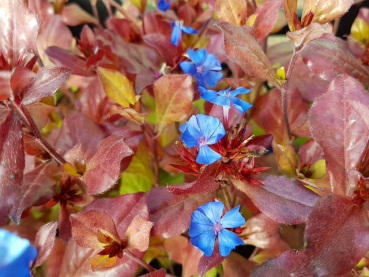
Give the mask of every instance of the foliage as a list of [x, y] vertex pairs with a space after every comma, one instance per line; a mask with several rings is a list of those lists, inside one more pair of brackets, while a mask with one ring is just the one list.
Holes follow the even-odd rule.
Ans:
[[[368, 223], [369, 179], [369, 50], [369, 9], [361, 8], [346, 40], [336, 37], [335, 30], [340, 18], [354, 5], [352, 0], [305, 0], [300, 8], [297, 0], [251, 0], [159, 1], [133, 0], [129, 1], [89, 0], [94, 14], [89, 14], [77, 4], [61, 0], [0, 0], [0, 212], [0, 274], [43, 276], [217, 276], [301, 276], [369, 276], [369, 230]], [[251, 255], [239, 255], [244, 244], [255, 247]], [[68, 27], [82, 25], [80, 34], [75, 39]], [[98, 13], [101, 7], [108, 11], [108, 18], [102, 22]], [[276, 35], [285, 25], [290, 30], [284, 35]]]

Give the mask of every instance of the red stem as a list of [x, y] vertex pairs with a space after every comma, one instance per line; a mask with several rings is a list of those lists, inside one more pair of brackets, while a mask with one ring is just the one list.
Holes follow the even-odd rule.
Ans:
[[45, 139], [41, 134], [33, 119], [26, 108], [21, 104], [17, 105], [14, 101], [9, 101], [9, 106], [20, 115], [22, 121], [33, 135], [36, 141], [60, 164], [63, 165], [67, 163], [65, 159], [58, 153], [56, 151]]

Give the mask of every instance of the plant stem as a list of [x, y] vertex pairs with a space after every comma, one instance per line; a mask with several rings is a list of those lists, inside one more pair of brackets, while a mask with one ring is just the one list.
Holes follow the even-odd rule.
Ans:
[[297, 60], [298, 54], [301, 49], [301, 45], [300, 47], [296, 47], [295, 46], [294, 51], [289, 64], [286, 76], [286, 82], [281, 86], [282, 110], [284, 120], [287, 134], [288, 135], [288, 139], [291, 140], [291, 131], [288, 117], [287, 108], [287, 92], [289, 81], [293, 71], [293, 69]]
[[56, 151], [46, 140], [41, 134], [33, 119], [26, 108], [21, 104], [17, 105], [14, 101], [9, 101], [9, 106], [20, 115], [22, 121], [33, 135], [35, 140], [49, 153], [51, 157], [53, 157], [56, 161], [62, 165], [66, 164], [67, 163], [65, 159], [58, 153]]
[[97, 8], [97, 0], [95, 4], [91, 3], [92, 5], [91, 4], [92, 8], [92, 11], [94, 16], [97, 20], [98, 25], [96, 26], [100, 29], [102, 29], [102, 26], [101, 26], [99, 14]]
[[125, 250], [124, 252], [123, 250], [123, 254], [129, 257], [130, 258], [135, 261], [146, 269], [150, 272], [152, 272], [156, 270], [151, 266], [145, 262], [135, 256], [131, 253], [129, 251]]

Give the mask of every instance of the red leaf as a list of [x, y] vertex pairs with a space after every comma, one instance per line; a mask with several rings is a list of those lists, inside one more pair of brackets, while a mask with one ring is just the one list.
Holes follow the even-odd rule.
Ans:
[[53, 248], [55, 239], [56, 231], [58, 226], [58, 222], [49, 222], [41, 227], [37, 233], [36, 235], [35, 242], [35, 246], [38, 252], [38, 254], [34, 267], [36, 267], [42, 265], [49, 256]]
[[231, 252], [230, 255], [225, 258], [222, 264], [223, 268], [223, 276], [226, 277], [241, 277], [248, 276], [250, 275], [252, 270], [256, 268], [256, 263], [253, 262], [234, 252]]
[[9, 61], [11, 65], [15, 65], [24, 58], [29, 53], [37, 54], [36, 39], [39, 27], [38, 21], [35, 15], [19, 0], [9, 0], [7, 1], [1, 1], [0, 8], [0, 26], [2, 26], [0, 32], [0, 53], [2, 53], [7, 61]]
[[141, 94], [142, 91], [147, 87], [153, 84], [157, 79], [157, 73], [153, 70], [150, 68], [148, 68], [140, 72], [136, 75], [135, 86], [135, 90], [136, 94]]
[[369, 229], [361, 206], [352, 204], [351, 198], [335, 194], [326, 196], [319, 201], [311, 213], [306, 224], [305, 236], [306, 248], [302, 251], [289, 251], [274, 259], [268, 261], [255, 270], [251, 276], [256, 277], [272, 276], [276, 277], [295, 276], [326, 276], [330, 274], [335, 276], [347, 273], [364, 257], [369, 247]]
[[72, 231], [73, 239], [82, 247], [96, 249], [102, 249], [102, 243], [98, 239], [97, 235], [99, 230], [105, 235], [107, 235], [116, 241], [120, 241], [120, 238], [117, 232], [115, 223], [111, 217], [107, 213], [103, 211], [91, 210], [86, 212], [82, 213], [75, 214], [70, 216], [70, 219], [72, 227]]
[[174, 61], [177, 57], [178, 56], [178, 52], [177, 47], [173, 45], [167, 37], [162, 34], [158, 33], [154, 34], [149, 34], [142, 37], [144, 41], [144, 42], [153, 47], [161, 54], [161, 56], [165, 62], [166, 63], [170, 66], [174, 66]]
[[11, 72], [3, 70], [1, 70], [0, 73], [0, 101], [2, 101], [6, 100], [10, 97], [12, 88], [11, 89], [10, 81], [12, 74]]
[[54, 11], [52, 4], [45, 0], [28, 0], [28, 6], [31, 11], [36, 14], [41, 21], [42, 23], [46, 23], [51, 19], [52, 19]]
[[283, 4], [283, 0], [275, 0], [271, 1], [268, 1], [263, 3], [257, 7], [256, 14], [257, 16], [253, 25], [253, 27], [256, 31], [256, 37], [259, 39], [266, 37], [272, 30], [276, 22], [278, 17], [279, 11]]
[[183, 232], [189, 227], [192, 213], [195, 209], [204, 204], [213, 200], [215, 196], [214, 193], [199, 194], [193, 195], [174, 195], [167, 191], [167, 188], [163, 187], [158, 187], [150, 190], [147, 195], [148, 199], [147, 198], [148, 207], [150, 211], [150, 220], [154, 222], [152, 235], [167, 238], [181, 234]]
[[104, 192], [111, 188], [117, 180], [120, 174], [120, 165], [123, 158], [135, 154], [125, 143], [125, 139], [122, 135], [114, 134], [107, 138], [102, 141], [99, 147], [97, 152], [87, 164], [87, 171], [82, 178], [86, 184], [88, 193], [91, 194], [99, 194]]
[[57, 183], [53, 179], [53, 175], [58, 172], [58, 168], [57, 163], [51, 162], [47, 163], [41, 164], [33, 170], [29, 172], [23, 176], [23, 184], [21, 190], [20, 196], [18, 200], [14, 205], [10, 213], [10, 217], [16, 224], [20, 223], [21, 216], [24, 210], [34, 205], [41, 205], [45, 203], [50, 200], [53, 196], [55, 192], [54, 185]]
[[73, 74], [84, 76], [88, 76], [93, 75], [92, 71], [86, 69], [86, 61], [72, 54], [70, 51], [62, 49], [58, 47], [54, 46], [50, 46], [45, 51], [49, 58], [54, 64], [58, 66], [62, 66], [71, 69]]
[[51, 252], [49, 256], [49, 260], [47, 264], [47, 271], [51, 277], [57, 277], [61, 276], [60, 273], [62, 262], [61, 264], [60, 257], [64, 257], [65, 252], [66, 248], [65, 244], [63, 243], [61, 239], [57, 238], [55, 238], [54, 246], [53, 247]]
[[81, 8], [79, 5], [75, 3], [71, 3], [63, 8], [62, 13], [63, 22], [67, 25], [72, 26], [76, 26], [85, 23], [91, 24], [98, 25], [98, 20], [94, 17]]
[[260, 174], [261, 178], [258, 180], [264, 184], [264, 186], [257, 186], [237, 180], [233, 180], [233, 184], [240, 190], [249, 196], [253, 202], [261, 211], [274, 220], [280, 223], [289, 224], [296, 224], [305, 223], [313, 207], [320, 197], [296, 181], [292, 181], [288, 178], [284, 176], [267, 176]]
[[142, 277], [165, 277], [166, 275], [166, 270], [164, 268], [160, 268], [162, 269], [156, 270], [155, 271], [142, 275], [140, 276]]
[[332, 191], [337, 193], [344, 194], [347, 192], [347, 181], [346, 172], [351, 169], [355, 169], [366, 146], [369, 134], [369, 122], [367, 117], [369, 102], [369, 96], [360, 83], [355, 79], [346, 75], [342, 75], [335, 78], [330, 84], [326, 93], [317, 99], [309, 113], [309, 118], [312, 132], [314, 138], [323, 150], [330, 179]]
[[324, 154], [322, 149], [315, 140], [311, 139], [302, 145], [298, 153], [298, 168], [300, 168], [303, 164], [307, 164], [312, 165], [317, 161], [321, 159], [324, 159]]
[[[275, 141], [279, 144], [286, 145], [288, 141], [288, 139], [283, 118], [281, 102], [281, 93], [279, 89], [275, 89], [270, 92], [259, 97], [252, 110], [252, 116], [256, 123], [268, 133], [272, 134]], [[292, 88], [287, 91], [287, 112], [292, 133], [296, 134], [298, 136], [308, 137], [310, 135], [307, 122], [308, 102], [303, 101], [298, 90], [290, 86]], [[268, 110], [264, 108], [268, 106]]]
[[215, 178], [212, 175], [213, 171], [208, 169], [202, 173], [197, 180], [191, 183], [186, 184], [182, 185], [177, 185], [167, 186], [169, 192], [173, 193], [175, 195], [199, 194], [202, 193], [211, 192], [215, 190], [219, 187], [219, 183], [215, 182]]
[[62, 127], [58, 136], [55, 141], [55, 145], [58, 150], [60, 154], [64, 154], [76, 145], [80, 143], [83, 151], [87, 160], [91, 159], [93, 155], [97, 152], [98, 146], [105, 136], [103, 132], [98, 125], [97, 125], [90, 119], [86, 116], [81, 113], [78, 113], [69, 115], [64, 119]]
[[208, 257], [204, 255], [201, 258], [199, 262], [198, 269], [198, 273], [200, 277], [204, 275], [205, 275], [205, 273], [214, 267], [220, 264], [225, 258], [219, 254], [219, 246], [218, 241], [216, 241], [212, 255], [209, 257]]
[[37, 73], [33, 81], [29, 84], [22, 100], [23, 105], [28, 105], [38, 101], [44, 97], [53, 95], [56, 91], [64, 82], [67, 79], [71, 72], [69, 69], [65, 68], [51, 67], [53, 68], [43, 67]]
[[128, 228], [126, 232], [125, 237], [128, 241], [128, 247], [133, 248], [131, 249], [136, 249], [142, 252], [147, 250], [148, 246], [149, 248], [150, 231], [153, 225], [153, 223], [144, 219], [138, 215], [132, 220], [132, 221]]
[[335, 78], [339, 74], [347, 74], [352, 76], [365, 84], [369, 84], [369, 70], [359, 62], [355, 56], [349, 50], [345, 42], [337, 38], [336, 41], [324, 40], [316, 40], [309, 43], [300, 53], [304, 62], [308, 67], [312, 71], [322, 79], [330, 81]]
[[224, 45], [226, 53], [229, 59], [239, 65], [245, 72], [248, 76], [258, 78], [269, 81], [278, 87], [280, 86], [277, 80], [276, 72], [272, 68], [270, 63], [267, 57], [257, 42], [252, 28], [247, 26], [242, 26], [238, 27], [226, 22], [222, 22], [215, 24], [222, 30], [224, 37]]
[[19, 196], [22, 184], [23, 172], [25, 164], [22, 127], [19, 118], [14, 112], [10, 112], [6, 120], [0, 127], [0, 205], [0, 226], [2, 226], [7, 220], [9, 213]]

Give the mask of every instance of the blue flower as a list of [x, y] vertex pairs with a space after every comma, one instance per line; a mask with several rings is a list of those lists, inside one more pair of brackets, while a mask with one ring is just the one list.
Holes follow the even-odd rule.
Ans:
[[209, 87], [214, 87], [219, 80], [223, 77], [223, 74], [218, 71], [222, 69], [220, 62], [213, 54], [207, 54], [206, 49], [201, 49], [197, 51], [190, 49], [186, 52], [193, 63], [189, 62], [181, 62], [180, 66], [185, 73], [190, 75], [195, 76], [199, 86], [201, 86], [206, 88], [205, 81]]
[[191, 238], [191, 243], [203, 251], [206, 256], [211, 256], [213, 252], [216, 237], [218, 237], [220, 256], [226, 257], [236, 246], [244, 244], [243, 240], [235, 233], [226, 229], [227, 228], [236, 228], [245, 224], [245, 220], [239, 212], [239, 206], [236, 207], [230, 210], [221, 218], [224, 208], [224, 204], [221, 202], [209, 202], [193, 212], [189, 231], [189, 235]]
[[197, 34], [198, 32], [194, 29], [191, 27], [189, 27], [183, 26], [183, 21], [176, 21], [171, 23], [171, 26], [173, 29], [171, 37], [171, 43], [174, 45], [178, 46], [180, 39], [182, 35], [182, 31], [188, 34]]
[[171, 3], [170, 1], [160, 0], [158, 3], [157, 8], [158, 6], [158, 9], [164, 12], [165, 12], [171, 7]]
[[189, 147], [199, 147], [199, 152], [196, 159], [196, 163], [207, 164], [211, 164], [220, 159], [221, 155], [213, 150], [208, 146], [217, 143], [225, 134], [225, 130], [222, 124], [219, 119], [208, 116], [201, 114], [191, 117], [187, 123], [181, 125], [180, 129], [183, 133], [181, 137], [185, 144]]
[[239, 112], [243, 113], [247, 110], [252, 107], [252, 105], [236, 97], [239, 94], [246, 94], [250, 92], [252, 90], [248, 90], [244, 88], [240, 87], [233, 91], [230, 91], [231, 87], [226, 90], [219, 91], [219, 92], [211, 90], [209, 90], [203, 87], [199, 87], [200, 92], [200, 96], [204, 99], [214, 104], [220, 105], [221, 106], [230, 108], [231, 107], [230, 103], [233, 102], [232, 103]]
[[31, 263], [35, 260], [37, 255], [37, 251], [35, 247], [31, 245], [28, 240], [20, 238], [14, 234], [7, 231], [3, 229], [0, 229], [0, 276], [8, 277], [13, 276], [19, 276], [21, 277], [32, 276], [30, 272], [30, 267]]

